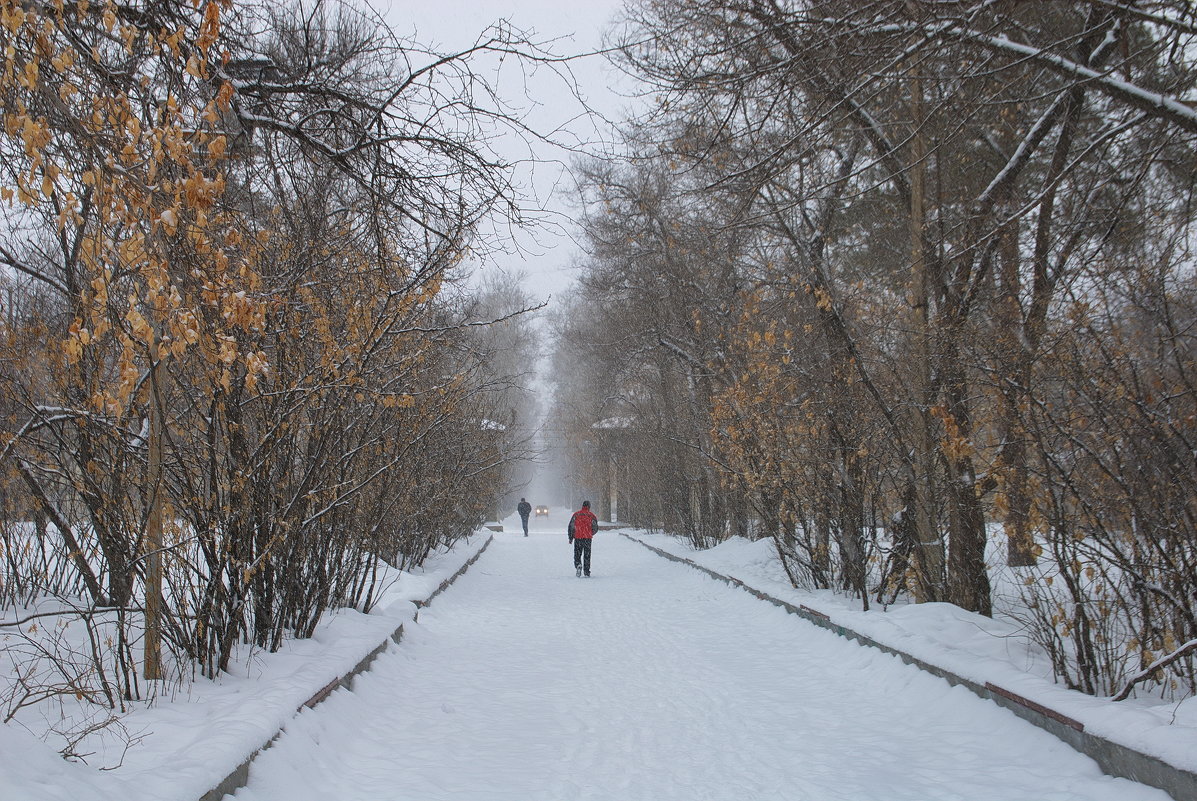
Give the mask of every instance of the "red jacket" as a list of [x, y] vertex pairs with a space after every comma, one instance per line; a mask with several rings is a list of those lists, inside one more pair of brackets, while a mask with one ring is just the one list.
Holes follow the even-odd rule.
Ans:
[[597, 528], [597, 517], [589, 508], [583, 507], [574, 513], [571, 518], [570, 522], [573, 529], [573, 537], [576, 539], [592, 539]]

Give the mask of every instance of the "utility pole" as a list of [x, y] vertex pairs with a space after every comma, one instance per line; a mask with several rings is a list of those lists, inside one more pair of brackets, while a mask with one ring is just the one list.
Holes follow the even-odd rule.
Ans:
[[911, 69], [911, 92], [910, 107], [912, 128], [910, 178], [910, 228], [911, 246], [910, 303], [913, 317], [914, 383], [915, 404], [913, 409], [914, 453], [914, 483], [916, 502], [915, 519], [917, 543], [914, 554], [916, 569], [916, 600], [920, 602], [943, 600], [944, 546], [933, 512], [932, 482], [934, 467], [934, 444], [931, 427], [931, 352], [929, 314], [929, 287], [924, 239], [925, 227], [925, 198], [926, 150], [923, 87], [920, 68], [916, 62]]
[[610, 522], [617, 523], [619, 519], [618, 504], [619, 485], [618, 484], [618, 465], [614, 453], [609, 453], [609, 505], [610, 513], [608, 518]]

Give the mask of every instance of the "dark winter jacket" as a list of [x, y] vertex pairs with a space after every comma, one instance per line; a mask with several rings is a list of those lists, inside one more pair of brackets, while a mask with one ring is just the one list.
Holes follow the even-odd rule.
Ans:
[[526, 518], [531, 514], [532, 508], [530, 504], [526, 501], [521, 501], [517, 506], [517, 511], [521, 517]]
[[571, 517], [569, 527], [569, 531], [573, 539], [592, 539], [597, 528], [597, 517], [589, 508], [583, 507], [574, 513]]

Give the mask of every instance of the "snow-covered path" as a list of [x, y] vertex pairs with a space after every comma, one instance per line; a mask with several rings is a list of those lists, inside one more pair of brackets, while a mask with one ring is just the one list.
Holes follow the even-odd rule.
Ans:
[[1006, 711], [877, 651], [852, 644], [614, 534], [601, 533], [594, 546], [594, 579], [575, 579], [565, 535], [554, 533], [501, 534], [471, 571], [420, 615], [417, 625], [353, 685], [289, 724], [285, 735], [253, 764], [249, 786], [236, 793], [238, 801], [355, 800], [565, 801], [569, 799], [705, 799], [752, 800], [915, 799], [1131, 801], [1169, 798], [1160, 791], [1102, 775], [1093, 762]]

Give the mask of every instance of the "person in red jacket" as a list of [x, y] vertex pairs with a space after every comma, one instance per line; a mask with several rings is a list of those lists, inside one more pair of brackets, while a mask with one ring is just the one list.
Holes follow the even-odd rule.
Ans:
[[597, 517], [590, 509], [590, 500], [585, 500], [580, 509], [571, 516], [568, 527], [569, 541], [574, 545], [574, 563], [577, 577], [590, 577], [591, 553], [591, 547], [594, 534], [597, 530]]

